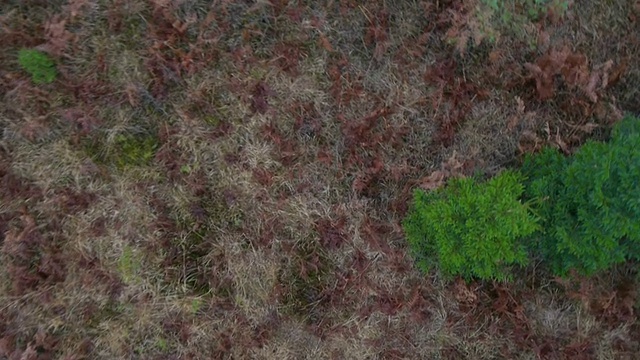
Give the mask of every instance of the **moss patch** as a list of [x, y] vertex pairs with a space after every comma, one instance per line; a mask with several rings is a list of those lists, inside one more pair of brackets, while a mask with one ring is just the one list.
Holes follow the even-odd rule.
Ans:
[[45, 84], [52, 83], [57, 78], [57, 72], [54, 61], [45, 53], [40, 51], [27, 49], [20, 49], [18, 56], [18, 60], [21, 67], [32, 76], [32, 81], [37, 84]]

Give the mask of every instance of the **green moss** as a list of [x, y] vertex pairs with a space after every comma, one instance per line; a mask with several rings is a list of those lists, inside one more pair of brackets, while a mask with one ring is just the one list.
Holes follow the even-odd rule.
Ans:
[[45, 53], [37, 50], [21, 49], [18, 55], [18, 60], [21, 67], [32, 76], [32, 81], [37, 84], [45, 84], [52, 83], [57, 78], [57, 72], [54, 61]]

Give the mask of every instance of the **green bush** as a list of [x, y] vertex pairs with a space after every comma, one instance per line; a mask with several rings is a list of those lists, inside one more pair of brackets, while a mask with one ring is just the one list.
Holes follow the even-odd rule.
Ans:
[[517, 172], [506, 171], [482, 184], [471, 178], [450, 180], [447, 187], [426, 193], [420, 189], [415, 192], [412, 208], [403, 224], [410, 246], [420, 268], [426, 271], [435, 267], [448, 276], [459, 275], [467, 279], [474, 277], [481, 279], [504, 280], [509, 279], [509, 268], [513, 265], [523, 265], [527, 263], [526, 247], [518, 240], [534, 233], [538, 229], [537, 220], [529, 210], [527, 205], [520, 202], [519, 198], [523, 192], [522, 178]]
[[54, 61], [46, 54], [36, 50], [23, 49], [19, 51], [18, 60], [22, 68], [32, 76], [32, 81], [37, 84], [51, 83], [55, 80], [57, 73]]
[[527, 156], [521, 169], [525, 179], [524, 185], [525, 189], [523, 197], [530, 201], [531, 208], [540, 220], [541, 228], [527, 244], [531, 254], [546, 260], [553, 259], [556, 255], [556, 249], [554, 237], [549, 229], [555, 228], [554, 205], [555, 201], [564, 189], [562, 175], [566, 170], [568, 164], [564, 155], [552, 148], [546, 148], [534, 156]]
[[513, 265], [523, 265], [528, 261], [527, 253], [542, 259], [556, 275], [564, 276], [573, 270], [585, 275], [589, 275], [630, 259], [640, 260], [640, 119], [628, 116], [614, 127], [610, 143], [589, 141], [570, 157], [566, 157], [554, 149], [546, 149], [525, 159], [521, 172], [507, 171], [482, 184], [473, 179], [454, 179], [444, 188], [429, 192], [416, 191], [412, 208], [403, 224], [412, 251], [420, 268], [427, 270], [437, 267], [446, 275], [460, 275], [466, 278], [505, 280], [509, 278], [508, 268]]
[[571, 157], [566, 158], [555, 150], [549, 149], [527, 158], [523, 166], [523, 173], [527, 177], [525, 197], [531, 200], [534, 209], [543, 220], [542, 230], [533, 237], [531, 252], [538, 254], [548, 263], [555, 274], [563, 276], [572, 270], [588, 275], [608, 268], [627, 259], [640, 259], [640, 120], [628, 116], [614, 127], [611, 141], [607, 143], [592, 141], [586, 143]]

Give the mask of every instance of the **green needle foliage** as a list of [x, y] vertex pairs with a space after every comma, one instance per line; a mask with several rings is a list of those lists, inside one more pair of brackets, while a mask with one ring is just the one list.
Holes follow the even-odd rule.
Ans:
[[46, 53], [35, 50], [23, 49], [19, 51], [18, 60], [21, 67], [32, 76], [32, 81], [37, 84], [53, 83], [57, 75], [57, 71], [54, 62]]
[[418, 189], [414, 195], [413, 207], [404, 222], [404, 226], [410, 246], [420, 268], [426, 271], [436, 266], [444, 275], [450, 276], [459, 275], [467, 279], [475, 277], [480, 279], [505, 281], [510, 278], [508, 270], [513, 265], [525, 265], [527, 261], [527, 252], [525, 246], [518, 240], [534, 233], [538, 229], [537, 220], [529, 210], [528, 206], [518, 201], [524, 190], [522, 183], [523, 179], [518, 172], [506, 171], [483, 183], [471, 178], [450, 180], [446, 187], [428, 193]]
[[573, 270], [588, 275], [608, 268], [627, 259], [640, 259], [640, 120], [629, 116], [614, 127], [611, 141], [607, 143], [591, 141], [582, 146], [572, 157], [566, 158], [554, 150], [548, 149], [539, 154], [527, 158], [523, 166], [523, 172], [528, 178], [525, 196], [532, 200], [533, 206], [543, 220], [543, 230], [535, 235], [532, 250], [540, 255], [550, 264], [552, 271], [561, 277]]
[[[555, 229], [554, 205], [560, 193], [564, 191], [562, 176], [565, 172], [568, 164], [564, 155], [552, 148], [546, 148], [534, 156], [527, 156], [521, 169], [525, 177], [525, 187], [524, 198], [530, 200], [531, 208], [540, 220], [541, 227], [539, 231], [535, 233], [534, 240], [527, 243], [531, 254], [538, 255], [544, 259], [549, 260], [556, 257], [556, 247], [552, 229]], [[551, 266], [555, 268], [558, 266]]]

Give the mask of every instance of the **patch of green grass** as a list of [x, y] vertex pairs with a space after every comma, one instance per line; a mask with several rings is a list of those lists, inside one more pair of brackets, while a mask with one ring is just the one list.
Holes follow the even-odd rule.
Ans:
[[194, 298], [191, 302], [191, 312], [193, 315], [197, 314], [204, 304], [203, 300], [199, 298]]
[[480, 4], [474, 11], [474, 23], [471, 27], [474, 36], [484, 39], [493, 44], [499, 36], [504, 35], [518, 39], [527, 41], [532, 48], [535, 48], [536, 39], [527, 32], [527, 28], [532, 27], [534, 23], [542, 19], [546, 13], [550, 12], [556, 16], [562, 17], [568, 10], [569, 2], [565, 0], [482, 0]]
[[166, 352], [168, 350], [169, 346], [167, 340], [159, 337], [159, 338], [156, 339], [156, 346], [158, 350], [162, 352]]
[[213, 115], [209, 115], [204, 117], [204, 122], [209, 125], [214, 126], [214, 127], [219, 125], [221, 122], [221, 121], [218, 116]]
[[18, 60], [21, 67], [32, 76], [32, 81], [36, 84], [49, 84], [56, 80], [57, 74], [55, 63], [46, 53], [37, 50], [25, 49], [20, 49], [18, 56]]
[[120, 274], [125, 282], [129, 283], [135, 280], [140, 269], [142, 265], [139, 258], [131, 246], [126, 245], [124, 248], [120, 257], [118, 260], [118, 269]]
[[149, 136], [143, 136], [119, 135], [116, 139], [117, 152], [115, 158], [116, 164], [120, 167], [125, 167], [133, 165], [144, 165], [149, 163], [153, 159], [155, 151], [157, 147], [157, 141], [155, 137]]
[[144, 166], [150, 164], [154, 157], [158, 146], [158, 141], [156, 137], [152, 135], [134, 134], [120, 134], [115, 139], [112, 145], [108, 146], [98, 139], [94, 139], [87, 141], [85, 149], [90, 156], [99, 163], [113, 165], [120, 169], [123, 169], [135, 166]]
[[207, 256], [211, 250], [211, 245], [208, 241], [207, 237], [208, 229], [201, 229], [201, 230], [190, 232], [186, 238], [176, 245], [180, 247], [184, 260], [184, 271], [182, 281], [194, 294], [203, 295], [208, 294], [211, 290], [209, 283], [206, 278], [200, 276], [206, 272], [207, 264]]

